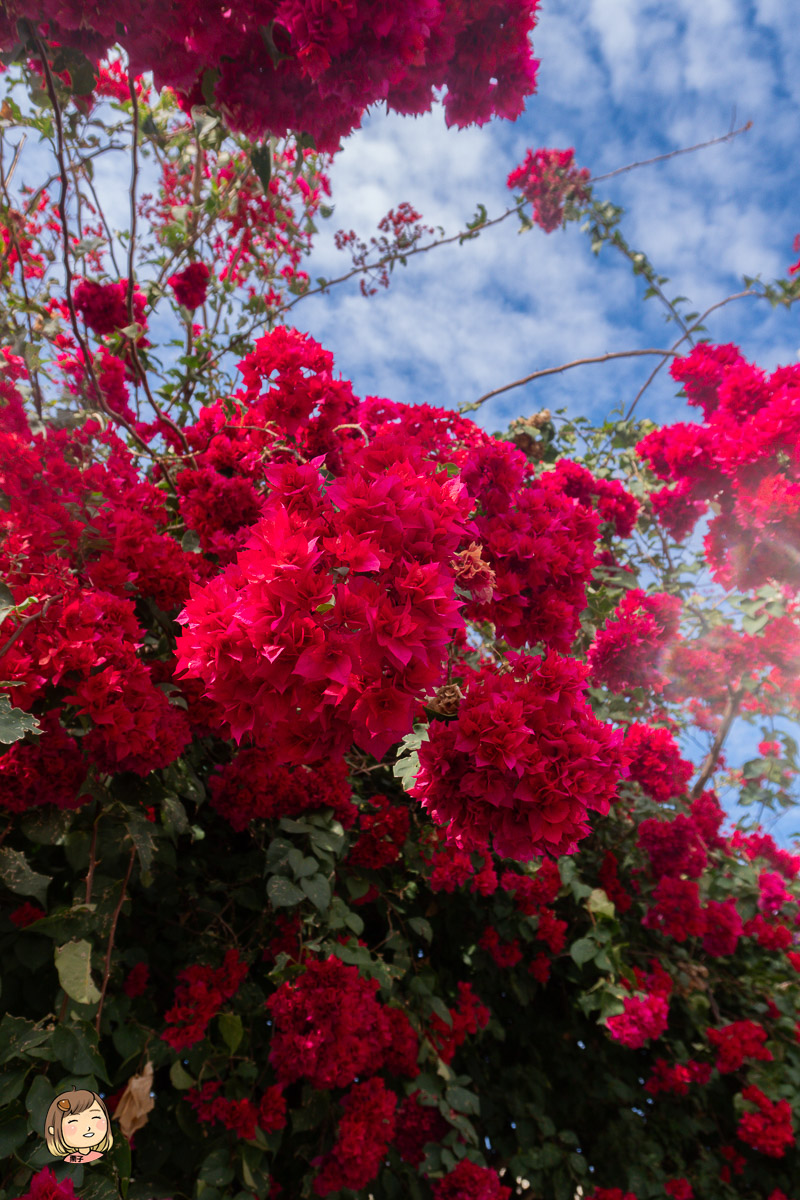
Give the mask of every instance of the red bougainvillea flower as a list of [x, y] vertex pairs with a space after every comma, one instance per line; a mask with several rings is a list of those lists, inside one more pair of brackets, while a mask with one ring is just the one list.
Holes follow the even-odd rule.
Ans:
[[730, 897], [724, 901], [709, 900], [703, 909], [706, 921], [706, 929], [702, 942], [704, 950], [712, 956], [724, 956], [734, 954], [743, 930], [743, 921], [738, 911], [735, 898]]
[[686, 785], [694, 769], [691, 763], [683, 758], [675, 738], [667, 729], [632, 722], [625, 732], [624, 750], [628, 764], [630, 779], [638, 783], [655, 801], [664, 802], [685, 794]]
[[181, 271], [170, 276], [167, 281], [168, 285], [172, 287], [178, 303], [187, 309], [192, 310], [203, 305], [207, 297], [208, 283], [211, 274], [207, 264], [200, 262], [193, 262]]
[[738, 1070], [746, 1060], [773, 1061], [773, 1055], [764, 1045], [767, 1039], [767, 1031], [754, 1021], [743, 1020], [718, 1028], [709, 1028], [706, 1035], [710, 1043], [717, 1048], [716, 1066], [720, 1073], [727, 1073]]
[[669, 998], [672, 988], [672, 982], [668, 974], [654, 961], [652, 974], [648, 974], [634, 967], [634, 971], [640, 991], [638, 995], [627, 996], [624, 1000], [624, 1012], [606, 1018], [606, 1026], [613, 1039], [632, 1049], [642, 1048], [651, 1039], [658, 1039], [667, 1029]]
[[247, 963], [240, 960], [236, 950], [232, 948], [226, 952], [223, 964], [218, 970], [201, 964], [188, 967], [180, 973], [174, 1003], [165, 1015], [168, 1027], [161, 1036], [176, 1051], [184, 1050], [202, 1040], [209, 1023], [226, 1001], [233, 997], [238, 990], [248, 971]]
[[419, 753], [420, 768], [411, 791], [438, 824], [447, 826], [448, 838], [461, 848], [486, 852], [491, 844], [498, 855], [523, 861], [546, 854], [570, 853], [588, 830], [588, 810], [607, 813], [623, 768], [620, 751], [621, 733], [596, 720], [583, 699], [585, 667], [550, 651], [543, 660], [512, 656], [512, 672], [500, 675], [487, 670], [470, 684], [455, 721], [433, 723]]
[[29, 1190], [19, 1200], [76, 1200], [73, 1180], [68, 1177], [58, 1182], [52, 1168], [46, 1167], [34, 1175], [30, 1183]]
[[[109, 335], [130, 325], [130, 320], [127, 302], [128, 281], [123, 279], [118, 281], [104, 284], [91, 280], [82, 281], [76, 286], [73, 296], [75, 308], [83, 317], [89, 328], [99, 336]], [[133, 297], [133, 319], [136, 324], [145, 327], [145, 296], [134, 286]]]
[[[49, 37], [60, 46], [76, 44], [97, 62], [113, 44], [121, 44], [136, 75], [153, 71], [156, 86], [175, 88], [184, 107], [206, 103], [208, 64], [217, 64], [212, 98], [230, 128], [257, 140], [269, 133], [281, 138], [291, 130], [309, 133], [319, 151], [336, 151], [341, 138], [359, 126], [365, 109], [384, 100], [393, 111], [417, 114], [431, 110], [435, 88], [447, 87], [443, 105], [448, 125], [483, 124], [496, 114], [514, 120], [523, 110], [525, 97], [534, 92], [537, 66], [529, 40], [535, 21], [537, 0], [504, 0], [452, 6], [441, 0], [408, 0], [400, 5], [383, 5], [377, 15], [371, 0], [357, 0], [344, 6], [326, 1], [311, 5], [288, 0], [269, 5], [223, 6], [213, 3], [182, 0], [165, 8], [150, 0], [113, 7], [75, 0], [69, 3], [38, 0], [29, 7], [13, 0], [0, 27], [2, 49], [13, 46], [16, 19], [24, 17], [49, 29]], [[269, 25], [269, 47], [258, 29]]]
[[754, 1084], [743, 1089], [742, 1096], [744, 1100], [757, 1106], [757, 1112], [745, 1112], [739, 1120], [737, 1132], [739, 1138], [748, 1145], [771, 1157], [780, 1158], [784, 1156], [787, 1150], [794, 1142], [791, 1104], [786, 1100], [772, 1101]]
[[661, 670], [668, 645], [677, 634], [681, 607], [680, 598], [664, 594], [648, 594], [639, 589], [633, 589], [627, 593], [616, 609], [613, 617], [598, 634], [589, 652], [588, 663], [594, 679], [619, 692], [634, 687], [647, 687], [661, 690], [664, 682]]
[[511, 1189], [502, 1184], [497, 1174], [493, 1169], [479, 1166], [464, 1157], [451, 1172], [442, 1179], [435, 1181], [432, 1186], [433, 1200], [507, 1200], [511, 1195]]
[[422, 1093], [417, 1091], [405, 1098], [398, 1109], [396, 1119], [396, 1131], [394, 1145], [403, 1160], [414, 1166], [419, 1166], [424, 1157], [424, 1147], [429, 1143], [438, 1143], [448, 1131], [449, 1126], [436, 1105], [432, 1106], [421, 1104]]
[[690, 1084], [694, 1082], [702, 1085], [708, 1083], [712, 1072], [711, 1064], [702, 1064], [689, 1060], [684, 1064], [668, 1064], [663, 1058], [657, 1058], [650, 1077], [645, 1084], [645, 1091], [654, 1096], [663, 1092], [676, 1095], [687, 1095]]
[[266, 1003], [274, 1023], [270, 1060], [280, 1082], [284, 1084], [306, 1077], [315, 1088], [345, 1087], [355, 1079], [374, 1074], [386, 1066], [407, 1075], [410, 1056], [415, 1060], [412, 1072], [416, 1073], [417, 1042], [404, 1013], [386, 1008], [377, 1001], [378, 980], [362, 978], [355, 966], [345, 965], [339, 958], [332, 957], [322, 961], [310, 960], [296, 981], [283, 983]]
[[590, 172], [587, 168], [578, 169], [575, 164], [573, 148], [562, 150], [540, 148], [535, 151], [528, 149], [525, 161], [508, 175], [507, 186], [512, 189], [519, 189], [533, 207], [533, 220], [546, 232], [553, 232], [562, 222], [565, 203], [569, 200], [578, 205], [586, 203], [591, 193], [588, 187]]
[[332, 1151], [322, 1163], [314, 1184], [316, 1195], [323, 1196], [347, 1188], [354, 1190], [362, 1189], [375, 1178], [386, 1155], [386, 1151], [394, 1136], [397, 1099], [394, 1093], [387, 1091], [381, 1078], [373, 1078], [353, 1085], [341, 1102], [344, 1112], [337, 1129], [336, 1141]]
[[671, 820], [647, 819], [641, 822], [638, 832], [638, 844], [648, 854], [653, 874], [657, 877], [687, 875], [691, 878], [697, 878], [702, 874], [707, 862], [707, 855], [700, 832], [691, 817], [679, 813]]
[[689, 937], [701, 937], [705, 931], [706, 921], [700, 905], [698, 884], [693, 880], [666, 876], [660, 879], [652, 897], [653, 902], [642, 921], [644, 928], [656, 929], [682, 943]]
[[691, 1185], [685, 1177], [667, 1180], [664, 1185], [665, 1191], [674, 1200], [694, 1200], [694, 1193]]
[[490, 1011], [475, 995], [470, 984], [460, 981], [458, 985], [459, 998], [457, 1007], [449, 1009], [451, 1019], [449, 1024], [434, 1012], [430, 1020], [429, 1036], [442, 1060], [448, 1064], [452, 1061], [457, 1049], [465, 1040], [468, 1035], [474, 1035], [487, 1026], [491, 1016]]
[[673, 361], [670, 373], [684, 385], [689, 402], [703, 408], [702, 424], [674, 424], [648, 434], [636, 448], [660, 478], [675, 485], [675, 490], [656, 493], [652, 501], [658, 517], [674, 536], [685, 536], [711, 500], [715, 513], [705, 539], [706, 556], [715, 580], [727, 588], [751, 589], [772, 579], [795, 588], [800, 580], [800, 404], [800, 369], [796, 364], [779, 368], [769, 376], [744, 361], [735, 346], [703, 346], [696, 346], [688, 357]]

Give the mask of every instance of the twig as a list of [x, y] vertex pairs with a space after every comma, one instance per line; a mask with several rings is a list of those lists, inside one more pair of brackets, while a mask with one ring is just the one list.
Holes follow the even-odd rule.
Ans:
[[681, 155], [694, 152], [718, 144], [724, 143], [752, 129], [753, 122], [749, 121], [744, 125], [726, 134], [693, 146], [678, 149], [621, 167], [604, 174], [591, 177], [588, 183], [594, 183], [608, 179], [625, 172], [672, 158]]
[[[60, 192], [57, 206], [63, 235], [63, 252], [66, 287], [66, 298], [72, 329], [82, 354], [85, 365], [94, 386], [94, 393], [101, 408], [111, 420], [119, 423], [142, 448], [145, 453], [158, 461], [158, 457], [125, 418], [110, 409], [106, 403], [99, 385], [88, 343], [81, 332], [72, 294], [73, 275], [69, 251], [70, 238], [66, 204], [68, 181], [64, 152], [64, 136], [62, 115], [47, 54], [40, 40], [30, 26], [32, 38], [42, 63], [46, 79], [48, 95], [54, 110], [56, 130], [56, 154], [60, 175]], [[167, 483], [174, 493], [174, 485], [168, 472], [161, 463]]]
[[524, 377], [495, 389], [483, 395], [474, 402], [460, 406], [457, 412], [462, 413], [476, 410], [484, 401], [514, 388], [524, 385], [536, 379], [565, 371], [577, 366], [604, 362], [615, 359], [649, 355], [658, 355], [664, 358], [675, 354], [675, 350], [665, 349], [636, 349], [631, 351], [610, 352], [600, 356], [583, 358], [566, 363], [559, 366], [538, 370]]
[[133, 846], [130, 855], [121, 893], [112, 919], [112, 923], [108, 941], [105, 960], [104, 973], [99, 1004], [95, 1022], [95, 1028], [99, 1037], [103, 1006], [110, 973], [111, 958], [117, 925], [122, 906], [126, 897], [126, 893], [131, 874], [137, 847]]
[[350, 279], [371, 269], [377, 269], [401, 258], [408, 258], [421, 253], [427, 252], [437, 247], [463, 240], [470, 240], [483, 231], [504, 221], [510, 216], [520, 212], [525, 205], [523, 203], [510, 208], [495, 218], [488, 219], [472, 229], [464, 230], [454, 235], [439, 239], [426, 245], [400, 251], [384, 256], [376, 262], [355, 267], [346, 274], [331, 280], [327, 280], [324, 284], [312, 289], [308, 289], [288, 304], [281, 304], [277, 310], [278, 314], [288, 312], [297, 303], [311, 295], [327, 292], [329, 288]]
[[128, 251], [127, 305], [129, 325], [134, 325], [134, 263], [136, 240], [136, 224], [137, 220], [136, 201], [136, 195], [138, 179], [138, 146], [139, 118], [138, 101], [133, 78], [129, 69], [128, 74], [128, 83], [132, 106], [132, 119], [133, 123], [131, 145], [131, 180], [129, 189], [131, 222]]
[[20, 141], [16, 148], [12, 162], [7, 175], [5, 176], [4, 183], [6, 190], [11, 182], [15, 173], [22, 151], [27, 140], [27, 134], [22, 134]]
[[37, 612], [25, 618], [7, 641], [0, 649], [0, 659], [4, 656], [21, 636], [28, 626], [41, 617], [45, 615], [51, 604], [57, 600], [62, 598], [62, 594], [56, 594], [48, 598], [41, 609]]
[[96, 863], [96, 849], [98, 825], [100, 817], [100, 813], [98, 810], [93, 826], [90, 850], [90, 857], [86, 880], [85, 893], [85, 904], [88, 906], [91, 902], [93, 880]]
[[737, 714], [738, 708], [745, 691], [741, 687], [731, 693], [718, 731], [698, 777], [690, 793], [690, 799], [695, 800], [701, 795], [716, 766], [723, 746], [731, 726]]

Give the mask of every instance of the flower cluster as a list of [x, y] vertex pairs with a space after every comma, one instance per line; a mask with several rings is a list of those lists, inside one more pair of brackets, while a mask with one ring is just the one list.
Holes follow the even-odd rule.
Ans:
[[616, 608], [613, 618], [598, 633], [589, 653], [588, 662], [594, 679], [619, 692], [635, 687], [652, 688], [660, 691], [665, 682], [662, 669], [667, 647], [677, 633], [682, 602], [677, 597], [658, 593], [649, 595], [639, 589], [631, 589]]
[[165, 1014], [165, 1020], [168, 1024], [161, 1036], [174, 1050], [179, 1051], [193, 1046], [203, 1038], [209, 1023], [225, 1003], [236, 994], [248, 971], [248, 964], [240, 959], [235, 948], [226, 952], [222, 966], [216, 969], [203, 965], [189, 966], [180, 973], [173, 1005]]
[[708, 1041], [717, 1048], [716, 1066], [720, 1073], [727, 1073], [738, 1070], [746, 1060], [772, 1061], [774, 1055], [766, 1048], [767, 1032], [763, 1027], [750, 1020], [742, 1020], [717, 1028], [708, 1028], [707, 1033]]
[[[91, 280], [83, 280], [76, 286], [73, 297], [75, 307], [91, 330], [99, 336], [110, 335], [125, 328], [131, 324], [127, 300], [128, 288], [127, 278], [118, 281], [104, 284]], [[133, 292], [133, 322], [145, 327], [145, 298], [135, 286]]]
[[479, 508], [474, 522], [480, 539], [482, 559], [493, 572], [491, 602], [474, 600], [465, 610], [470, 619], [494, 623], [499, 636], [516, 648], [541, 642], [555, 650], [569, 652], [586, 602], [586, 588], [594, 571], [600, 516], [591, 506], [567, 494], [573, 483], [567, 473], [552, 471], [537, 479], [531, 477], [526, 456], [508, 441], [473, 447], [460, 463], [462, 479]]
[[31, 7], [9, 3], [0, 28], [0, 46], [13, 47], [17, 17], [48, 25], [48, 37], [59, 45], [77, 45], [98, 61], [116, 41], [122, 45], [137, 76], [152, 70], [157, 88], [166, 85], [178, 90], [186, 106], [206, 103], [209, 63], [217, 64], [210, 82], [215, 103], [231, 127], [257, 140], [267, 131], [280, 138], [290, 130], [307, 132], [321, 150], [337, 150], [340, 138], [359, 126], [364, 110], [382, 100], [397, 112], [417, 114], [431, 110], [434, 88], [448, 87], [444, 102], [447, 124], [483, 124], [495, 114], [515, 120], [535, 86], [537, 66], [528, 39], [535, 20], [536, 0], [478, 0], [465, 8], [434, 0], [382, 5], [378, 21], [368, 0], [355, 0], [345, 8], [326, 0], [314, 6], [294, 0], [275, 0], [242, 10], [175, 0], [165, 8], [148, 1], [135, 7], [125, 0], [111, 11], [77, 0], [66, 3], [39, 0]]
[[532, 205], [534, 222], [548, 233], [554, 231], [563, 222], [565, 202], [569, 201], [577, 205], [586, 204], [590, 195], [588, 184], [590, 173], [586, 168], [579, 169], [575, 164], [573, 148], [562, 150], [541, 148], [534, 151], [529, 149], [525, 161], [508, 175], [507, 186], [512, 189], [519, 189], [527, 201]]
[[599, 722], [588, 709], [582, 694], [586, 670], [574, 660], [563, 659], [551, 651], [542, 660], [515, 656], [512, 673], [499, 675], [487, 670], [469, 685], [455, 722], [433, 724], [419, 751], [420, 768], [411, 792], [439, 825], [447, 826], [448, 838], [461, 848], [487, 851], [491, 843], [497, 854], [525, 861], [539, 855], [569, 853], [588, 831], [588, 811], [608, 812], [622, 769], [619, 732]]
[[434, 1183], [432, 1188], [434, 1200], [509, 1200], [511, 1189], [501, 1184], [499, 1177], [493, 1169], [479, 1166], [465, 1157], [453, 1169], [449, 1174]]
[[683, 759], [674, 736], [667, 729], [633, 722], [626, 730], [624, 748], [631, 781], [639, 783], [645, 792], [658, 802], [664, 803], [685, 793], [686, 785], [693, 771], [692, 763]]
[[792, 1127], [792, 1109], [788, 1100], [772, 1101], [754, 1084], [743, 1089], [742, 1096], [744, 1100], [756, 1105], [758, 1112], [746, 1112], [740, 1117], [737, 1133], [741, 1141], [766, 1155], [777, 1158], [784, 1157], [789, 1146], [794, 1145], [794, 1135]]
[[395, 1147], [403, 1160], [413, 1166], [419, 1166], [424, 1157], [424, 1149], [427, 1144], [440, 1142], [449, 1129], [448, 1123], [441, 1114], [437, 1105], [426, 1105], [421, 1102], [424, 1093], [418, 1091], [412, 1093], [403, 1100], [397, 1111], [396, 1122]]
[[321, 961], [310, 960], [296, 981], [282, 984], [266, 1003], [274, 1024], [270, 1059], [280, 1082], [286, 1084], [305, 1077], [315, 1088], [345, 1087], [358, 1078], [374, 1074], [386, 1066], [395, 1074], [416, 1075], [417, 1039], [403, 1011], [382, 1006], [375, 996], [379, 981], [362, 978], [357, 969], [332, 957]]
[[[430, 466], [398, 457], [395, 445], [351, 450], [346, 472], [323, 490], [323, 478], [314, 466], [276, 465], [266, 472], [272, 488], [261, 518], [235, 562], [192, 595], [181, 618], [185, 629], [178, 648], [181, 667], [205, 681], [207, 694], [218, 705], [222, 725], [237, 739], [267, 740], [278, 763], [310, 763], [339, 755], [354, 743], [379, 757], [411, 729], [415, 702], [440, 682], [446, 645], [460, 623], [451, 558], [468, 531], [469, 499], [463, 484]], [[309, 407], [305, 399], [295, 419], [298, 427]]]
[[662, 1058], [657, 1058], [650, 1076], [644, 1086], [646, 1091], [653, 1096], [663, 1093], [681, 1096], [687, 1094], [691, 1083], [697, 1083], [701, 1085], [708, 1083], [712, 1070], [710, 1064], [700, 1064], [690, 1059], [684, 1064], [669, 1064]]
[[640, 823], [638, 831], [638, 843], [649, 857], [654, 877], [687, 875], [691, 878], [696, 878], [702, 874], [707, 862], [707, 856], [703, 841], [692, 817], [680, 813], [670, 820], [646, 819]]
[[297, 817], [306, 812], [332, 808], [336, 817], [346, 827], [352, 826], [358, 816], [352, 802], [346, 763], [335, 760], [314, 768], [299, 766], [293, 770], [277, 765], [268, 751], [252, 748], [240, 750], [228, 764], [218, 770], [209, 780], [210, 804], [237, 830], [244, 830], [254, 819], [277, 819], [283, 816]]
[[360, 836], [351, 848], [348, 858], [348, 865], [377, 869], [390, 865], [399, 858], [409, 831], [410, 815], [407, 808], [392, 802], [387, 796], [374, 796], [369, 802], [375, 811], [371, 813], [362, 811], [359, 816]]
[[202, 262], [192, 262], [180, 272], [175, 273], [168, 278], [167, 283], [173, 290], [178, 304], [192, 311], [205, 303], [208, 289], [208, 285], [211, 272], [206, 264]]
[[355, 1190], [362, 1188], [375, 1178], [385, 1157], [387, 1148], [394, 1136], [397, 1099], [393, 1092], [388, 1091], [380, 1078], [372, 1078], [353, 1085], [341, 1102], [344, 1112], [338, 1126], [335, 1147], [322, 1163], [314, 1184], [316, 1194], [322, 1196], [347, 1188]]
[[614, 1040], [631, 1049], [641, 1048], [651, 1039], [660, 1038], [667, 1028], [669, 1000], [672, 989], [672, 981], [666, 972], [654, 962], [654, 970], [650, 975], [634, 967], [634, 972], [640, 994], [624, 997], [624, 1012], [606, 1018], [606, 1027]]
[[451, 1019], [449, 1024], [435, 1013], [430, 1017], [429, 1036], [439, 1055], [446, 1064], [451, 1063], [457, 1049], [465, 1040], [468, 1035], [474, 1035], [487, 1026], [490, 1019], [490, 1011], [473, 992], [471, 985], [462, 981], [458, 985], [458, 1006], [449, 1010]]
[[672, 377], [683, 383], [689, 403], [702, 407], [704, 419], [701, 424], [674, 424], [648, 434], [636, 447], [660, 479], [676, 484], [653, 495], [658, 520], [676, 536], [685, 537], [711, 501], [716, 507], [705, 541], [706, 556], [715, 579], [726, 588], [754, 589], [770, 579], [796, 587], [800, 582], [800, 463], [796, 451], [800, 435], [799, 407], [800, 367], [780, 367], [768, 377], [745, 361], [734, 346], [701, 345], [671, 366]]

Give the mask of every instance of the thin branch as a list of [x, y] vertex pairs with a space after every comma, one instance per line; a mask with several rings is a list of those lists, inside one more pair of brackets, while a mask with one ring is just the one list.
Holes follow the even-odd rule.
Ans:
[[95, 1028], [99, 1037], [101, 1022], [102, 1012], [110, 974], [111, 959], [117, 925], [122, 906], [126, 897], [126, 893], [131, 874], [136, 851], [136, 846], [132, 846], [128, 865], [121, 892], [113, 917], [106, 950], [104, 973], [99, 1004], [95, 1022]]
[[472, 229], [464, 230], [454, 235], [442, 238], [423, 246], [419, 246], [386, 255], [375, 262], [356, 267], [344, 275], [331, 280], [327, 280], [324, 284], [312, 289], [308, 289], [288, 304], [281, 305], [277, 310], [278, 314], [287, 312], [302, 300], [312, 295], [326, 292], [332, 287], [367, 271], [380, 268], [400, 259], [408, 258], [457, 241], [470, 240], [488, 228], [498, 225], [509, 217], [520, 212], [525, 206], [525, 202], [508, 209], [497, 217], [489, 219]]
[[731, 693], [720, 726], [713, 743], [690, 794], [690, 799], [695, 800], [701, 795], [713, 773], [715, 769], [723, 746], [738, 711], [739, 705], [744, 695], [744, 689], [740, 687]]
[[98, 811], [93, 824], [90, 852], [89, 867], [88, 866], [85, 888], [85, 904], [88, 906], [91, 902], [93, 881], [96, 863], [96, 851], [98, 824], [100, 817], [100, 811]]
[[495, 389], [479, 397], [476, 401], [460, 406], [458, 413], [474, 411], [486, 400], [539, 378], [562, 372], [577, 366], [604, 362], [614, 359], [651, 355], [666, 357], [676, 354], [674, 350], [666, 349], [635, 349], [630, 351], [610, 352], [600, 356], [583, 358], [566, 363], [559, 366], [538, 370], [524, 377]]
[[130, 194], [130, 230], [128, 254], [127, 304], [129, 325], [134, 325], [134, 264], [136, 241], [136, 226], [137, 220], [136, 197], [138, 178], [138, 151], [139, 117], [138, 101], [133, 78], [129, 69], [128, 74], [128, 83], [132, 106], [131, 171]]
[[[103, 412], [113, 421], [119, 423], [142, 448], [144, 453], [158, 461], [158, 457], [125, 418], [110, 409], [106, 403], [99, 385], [88, 343], [81, 332], [72, 294], [73, 275], [69, 249], [70, 241], [66, 202], [68, 186], [68, 179], [64, 153], [65, 146], [62, 115], [50, 66], [45, 49], [31, 27], [31, 36], [40, 57], [46, 80], [48, 94], [54, 111], [56, 130], [56, 154], [60, 175], [60, 187], [58, 209], [63, 238], [63, 252], [66, 286], [66, 299], [72, 328], [94, 388], [94, 393]], [[167, 484], [174, 493], [174, 484], [167, 470], [161, 463]]]
[[754, 122], [749, 121], [742, 126], [723, 135], [690, 147], [681, 148], [618, 168], [602, 175], [593, 176], [588, 182], [593, 183], [605, 180], [626, 172], [645, 166], [670, 159], [680, 155], [691, 153], [719, 144], [727, 142], [751, 129]]
[[62, 597], [62, 594], [57, 594], [49, 597], [39, 611], [25, 618], [10, 637], [0, 649], [0, 659], [4, 656], [32, 623], [45, 615], [51, 604]]

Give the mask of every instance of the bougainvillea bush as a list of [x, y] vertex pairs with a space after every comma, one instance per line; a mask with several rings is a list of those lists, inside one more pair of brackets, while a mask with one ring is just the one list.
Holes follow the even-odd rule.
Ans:
[[[376, 98], [418, 112], [444, 83], [453, 123], [515, 115], [532, 82], [532, 3], [386, 4], [365, 23], [361, 5], [268, 3], [115, 8], [73, 2], [6, 10], [2, 140], [0, 414], [0, 927], [4, 1013], [0, 1025], [2, 1200], [239, 1200], [335, 1196], [379, 1200], [658, 1200], [797, 1200], [800, 1087], [800, 861], [753, 821], [731, 827], [719, 799], [723, 783], [760, 811], [790, 805], [798, 749], [778, 721], [800, 705], [800, 367], [766, 373], [695, 328], [664, 356], [702, 421], [658, 429], [633, 417], [594, 428], [541, 411], [492, 436], [463, 414], [355, 394], [326, 349], [288, 321], [288, 309], [311, 290], [303, 264], [328, 193], [327, 161], [302, 134], [329, 151]], [[571, 150], [535, 150], [508, 176], [524, 223], [548, 232], [577, 217], [626, 250]], [[52, 1159], [41, 1134], [54, 1094], [73, 1085], [98, 1092], [112, 1113], [114, 1148], [90, 1167]], [[382, 222], [375, 258], [359, 241], [356, 274], [377, 279], [429, 230], [404, 202]], [[94, 157], [118, 152], [131, 170], [129, 228], [115, 235], [94, 177]], [[757, 758], [726, 774], [723, 747], [737, 720], [761, 729]], [[54, 175], [29, 179], [20, 133], [54, 155]], [[699, 767], [686, 759], [687, 733], [704, 741]], [[771, 293], [790, 304], [800, 289], [788, 279]], [[101, 57], [117, 38], [129, 57]]]

